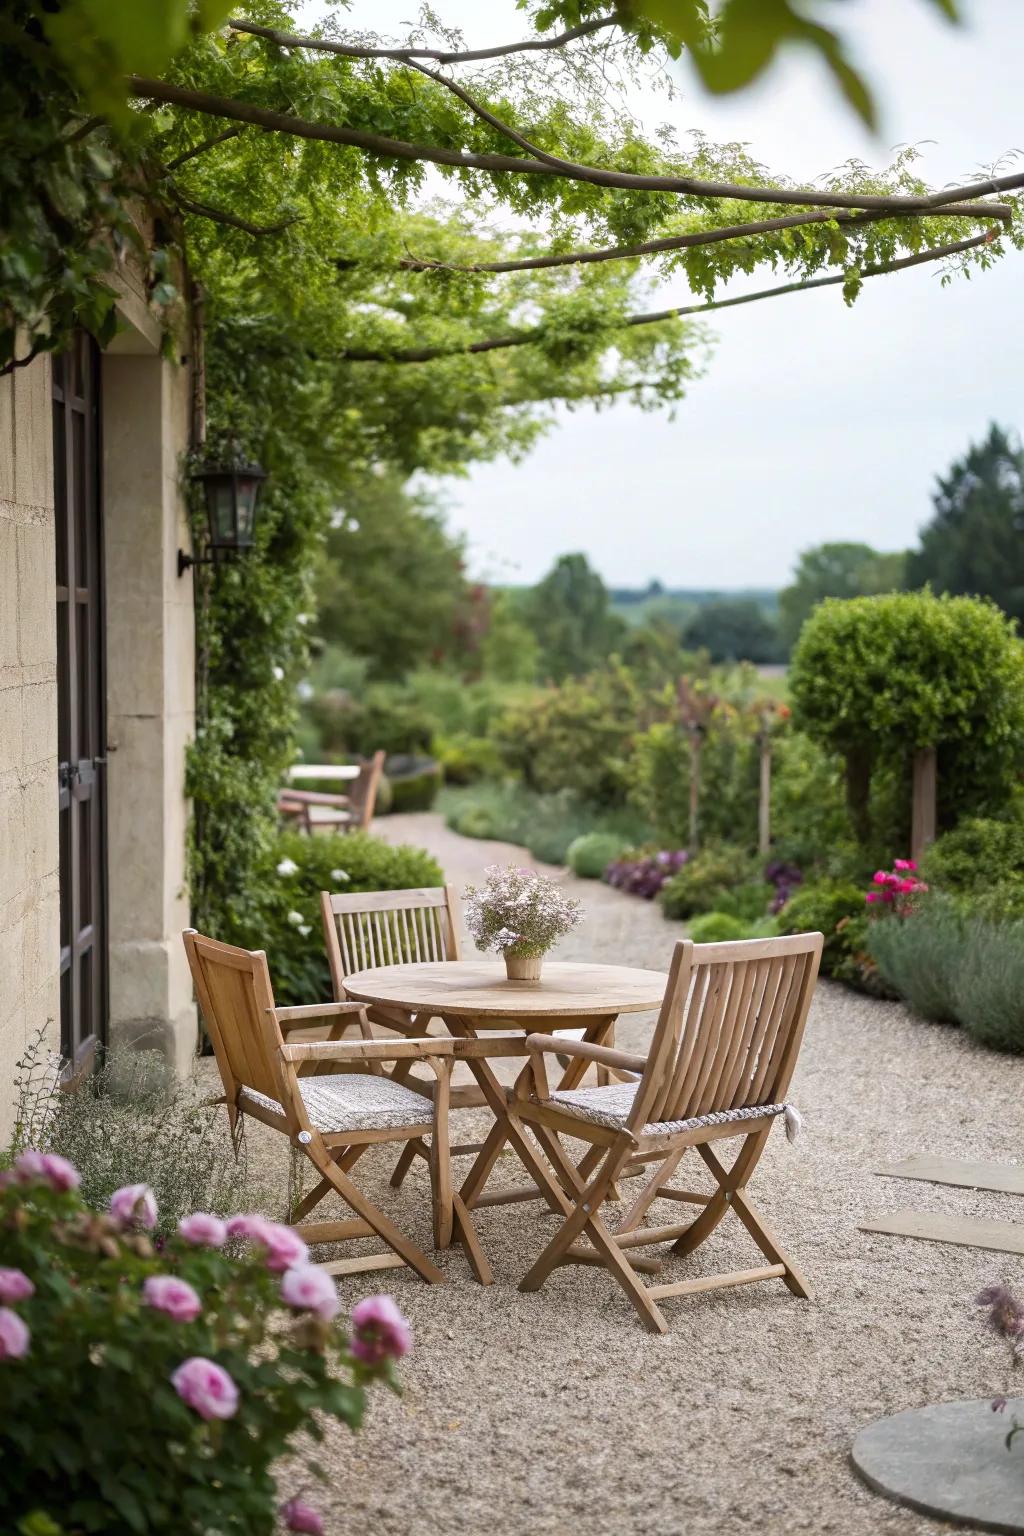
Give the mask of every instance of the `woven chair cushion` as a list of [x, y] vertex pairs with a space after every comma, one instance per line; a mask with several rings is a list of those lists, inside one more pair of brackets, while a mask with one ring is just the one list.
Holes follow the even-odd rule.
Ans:
[[[429, 1124], [434, 1116], [430, 1099], [382, 1075], [353, 1073], [335, 1075], [307, 1076], [296, 1079], [312, 1125], [322, 1133], [381, 1130]], [[239, 1093], [239, 1107], [244, 1110], [247, 1102], [281, 1115], [285, 1113], [281, 1103], [246, 1086]]]
[[[550, 1102], [572, 1116], [599, 1124], [613, 1130], [623, 1129], [629, 1116], [638, 1084], [623, 1083], [597, 1087], [552, 1092]], [[760, 1117], [782, 1115], [786, 1109], [786, 1104], [769, 1104], [712, 1112], [684, 1120], [650, 1123], [644, 1126], [640, 1134], [647, 1136], [671, 1134]]]

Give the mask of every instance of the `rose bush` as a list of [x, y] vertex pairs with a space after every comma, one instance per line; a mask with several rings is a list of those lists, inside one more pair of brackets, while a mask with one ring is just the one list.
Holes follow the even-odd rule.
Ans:
[[394, 1362], [410, 1349], [409, 1328], [390, 1297], [368, 1298], [359, 1304], [348, 1329], [335, 1317], [340, 1303], [332, 1280], [310, 1264], [298, 1234], [256, 1215], [225, 1222], [203, 1212], [182, 1219], [176, 1234], [154, 1243], [149, 1231], [157, 1217], [151, 1190], [140, 1184], [116, 1191], [105, 1214], [88, 1208], [81, 1198], [75, 1167], [62, 1158], [27, 1149], [0, 1178], [0, 1480], [0, 1531], [28, 1536], [269, 1536], [277, 1529], [323, 1533], [323, 1519], [301, 1490], [282, 1503], [273, 1465], [302, 1436], [321, 1441], [332, 1420], [356, 1430], [362, 1418], [368, 1386], [382, 1380], [397, 1390]]

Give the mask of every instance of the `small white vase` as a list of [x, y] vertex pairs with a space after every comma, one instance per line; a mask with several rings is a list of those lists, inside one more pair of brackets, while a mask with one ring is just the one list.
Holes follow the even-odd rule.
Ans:
[[504, 957], [508, 979], [516, 981], [536, 981], [540, 979], [543, 957], [518, 955], [506, 952]]

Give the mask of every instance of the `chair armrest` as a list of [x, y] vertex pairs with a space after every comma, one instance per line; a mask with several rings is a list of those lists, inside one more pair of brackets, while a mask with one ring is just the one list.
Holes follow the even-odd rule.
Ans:
[[319, 1021], [350, 1015], [360, 1018], [365, 1012], [365, 1005], [354, 1001], [347, 1001], [308, 1005], [279, 1007], [275, 1010], [278, 1022], [283, 1032], [315, 1026]]
[[646, 1057], [626, 1053], [617, 1049], [585, 1041], [579, 1041], [563, 1037], [554, 1038], [545, 1034], [528, 1035], [525, 1043], [531, 1053], [546, 1053], [580, 1057], [604, 1065], [642, 1074], [647, 1064]]
[[310, 1060], [325, 1061], [393, 1061], [410, 1058], [424, 1059], [453, 1056], [453, 1040], [432, 1038], [396, 1041], [361, 1040], [343, 1041], [316, 1041], [282, 1045], [279, 1049], [279, 1056], [285, 1062], [296, 1064]]

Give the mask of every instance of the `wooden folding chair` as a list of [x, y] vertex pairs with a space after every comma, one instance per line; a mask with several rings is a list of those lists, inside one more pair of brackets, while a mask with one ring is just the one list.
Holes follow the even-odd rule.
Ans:
[[[321, 913], [335, 999], [345, 999], [345, 978], [355, 972], [384, 966], [420, 962], [458, 961], [460, 957], [458, 900], [450, 886], [347, 894], [321, 892]], [[426, 1035], [431, 1016], [371, 1005], [366, 1010], [370, 1020], [409, 1037]], [[435, 1082], [413, 1076], [414, 1059], [408, 1059], [396, 1065], [395, 1079], [432, 1098]], [[391, 1178], [392, 1187], [400, 1187], [416, 1156], [427, 1156], [423, 1144], [411, 1141], [402, 1153]], [[474, 1085], [450, 1089], [452, 1108], [479, 1107], [485, 1102], [479, 1089]], [[468, 1144], [451, 1148], [452, 1156], [477, 1154], [482, 1144]]]
[[[777, 1116], [791, 1113], [785, 1102], [815, 985], [823, 940], [819, 933], [782, 938], [701, 945], [682, 940], [675, 946], [666, 993], [647, 1058], [596, 1045], [552, 1040], [541, 1034], [527, 1037], [532, 1070], [524, 1074], [508, 1112], [513, 1123], [528, 1123], [571, 1201], [573, 1209], [521, 1283], [524, 1292], [538, 1289], [558, 1264], [604, 1264], [621, 1286], [651, 1332], [667, 1331], [657, 1299], [780, 1277], [797, 1296], [809, 1297], [809, 1286], [750, 1202], [745, 1191]], [[635, 1255], [636, 1249], [670, 1242], [672, 1255], [690, 1254], [708, 1238], [731, 1208], [769, 1262], [755, 1269], [645, 1286], [637, 1272], [658, 1273], [663, 1261]], [[544, 1057], [555, 1051], [642, 1073], [640, 1082], [555, 1092], [548, 1089]], [[657, 1165], [613, 1233], [600, 1213], [618, 1178], [647, 1168]], [[690, 1147], [694, 1147], [719, 1186], [711, 1195], [668, 1187], [668, 1181]], [[647, 1208], [660, 1196], [703, 1206], [692, 1222], [643, 1228]], [[731, 1166], [722, 1165], [709, 1143], [738, 1136], [743, 1142]], [[577, 1168], [561, 1144], [562, 1135], [590, 1142], [590, 1148]]]
[[[352, 1182], [349, 1172], [371, 1144], [415, 1141], [423, 1148], [431, 1173], [434, 1247], [448, 1247], [456, 1224], [475, 1273], [485, 1283], [491, 1278], [464, 1205], [452, 1189], [448, 1138], [449, 1084], [459, 1042], [443, 1039], [375, 1040], [364, 1009], [359, 1003], [339, 1002], [303, 1007], [276, 1008], [265, 952], [230, 947], [188, 929], [183, 936], [194, 983], [219, 1068], [233, 1137], [237, 1135], [240, 1116], [248, 1115], [281, 1132], [311, 1161], [320, 1181], [289, 1213], [289, 1221], [308, 1243], [332, 1243], [379, 1234], [391, 1252], [323, 1264], [331, 1274], [348, 1274], [408, 1265], [431, 1284], [446, 1277]], [[350, 1016], [357, 1018], [362, 1039], [285, 1043], [290, 1032]], [[422, 1060], [435, 1072], [437, 1086], [432, 1103], [383, 1070], [384, 1062], [400, 1064]], [[355, 1213], [352, 1220], [308, 1222], [308, 1214], [332, 1191]], [[307, 1069], [327, 1063], [341, 1071], [319, 1076]]]
[[385, 753], [379, 750], [371, 758], [361, 761], [349, 795], [315, 790], [302, 790], [286, 784], [279, 792], [277, 800], [278, 813], [283, 819], [296, 821], [300, 829], [311, 835], [318, 830], [344, 833], [355, 830], [368, 830], [373, 817], [385, 760]]

